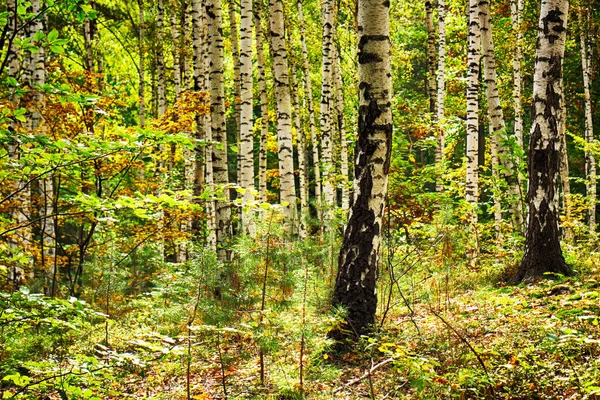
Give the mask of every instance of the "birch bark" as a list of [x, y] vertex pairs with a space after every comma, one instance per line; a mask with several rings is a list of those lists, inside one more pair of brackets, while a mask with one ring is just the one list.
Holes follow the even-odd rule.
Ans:
[[563, 103], [562, 67], [564, 55], [568, 10], [569, 4], [567, 0], [542, 0], [538, 30], [538, 36], [534, 74], [532, 126], [528, 161], [529, 173], [529, 181], [527, 198], [529, 212], [524, 256], [514, 280], [519, 281], [535, 279], [547, 272], [569, 275], [572, 269], [565, 262], [560, 245], [559, 237], [558, 178], [560, 171], [561, 130], [564, 123], [561, 107]]
[[323, 177], [323, 197], [322, 202], [327, 214], [326, 220], [330, 219], [331, 213], [335, 207], [335, 191], [332, 181], [334, 173], [333, 156], [333, 68], [334, 61], [333, 38], [333, 28], [334, 22], [333, 11], [334, 5], [332, 0], [323, 0], [322, 4], [323, 22], [322, 65], [322, 85], [320, 111], [321, 145], [321, 162]]
[[259, 152], [259, 167], [258, 171], [259, 185], [259, 196], [262, 202], [267, 202], [267, 183], [266, 179], [267, 163], [267, 142], [269, 126], [269, 106], [267, 94], [263, 38], [262, 13], [261, 1], [257, 1], [255, 5], [256, 10], [254, 14], [255, 18], [255, 34], [256, 40], [258, 83], [259, 94], [261, 113], [261, 126]]
[[211, 122], [211, 136], [206, 136], [215, 144], [211, 146], [212, 177], [217, 188], [223, 191], [219, 200], [215, 200], [215, 225], [217, 256], [220, 262], [226, 262], [230, 260], [229, 242], [232, 234], [231, 209], [229, 201], [227, 151], [227, 140], [225, 120], [225, 102], [223, 70], [224, 60], [221, 9], [221, 0], [207, 0], [205, 4], [209, 39], [209, 78]]
[[466, 93], [467, 108], [466, 129], [467, 133], [466, 144], [466, 187], [465, 191], [467, 203], [471, 206], [470, 215], [470, 221], [473, 225], [477, 222], [478, 184], [478, 152], [479, 124], [478, 119], [479, 103], [478, 99], [479, 89], [480, 45], [481, 41], [480, 32], [479, 11], [478, 0], [470, 0], [468, 50], [467, 95]]
[[240, 64], [241, 93], [240, 116], [240, 144], [239, 153], [240, 185], [244, 190], [242, 197], [242, 225], [245, 232], [251, 236], [255, 236], [254, 214], [251, 209], [255, 191], [254, 182], [253, 124], [252, 119], [253, 93], [252, 54], [252, 0], [241, 0], [241, 41]]
[[584, 98], [585, 120], [585, 140], [588, 145], [585, 152], [586, 168], [586, 191], [589, 203], [588, 218], [588, 224], [590, 232], [596, 232], [596, 205], [597, 201], [596, 194], [597, 181], [595, 156], [591, 150], [595, 143], [593, 128], [592, 110], [590, 90], [591, 74], [591, 61], [592, 57], [591, 42], [589, 36], [590, 29], [589, 28], [590, 17], [589, 8], [582, 12], [583, 23], [581, 25], [580, 39], [582, 68], [583, 74]]
[[488, 116], [492, 137], [496, 145], [499, 164], [503, 166], [503, 177], [507, 184], [509, 193], [508, 200], [515, 232], [523, 232], [523, 209], [518, 167], [518, 161], [513, 158], [513, 150], [506, 147], [508, 140], [503, 112], [498, 91], [496, 65], [489, 3], [487, 0], [479, 1], [482, 53], [484, 68], [484, 77], [486, 85], [486, 93]]
[[[445, 28], [445, 23], [446, 9], [445, 0], [438, 0], [438, 57], [437, 80], [437, 93], [436, 106], [437, 116], [436, 121], [438, 125], [438, 138], [435, 155], [436, 165], [443, 169], [444, 159], [445, 137], [444, 127], [445, 115], [445, 52], [446, 35]], [[443, 185], [439, 177], [436, 182], [436, 192], [443, 192]]]
[[[316, 125], [314, 114], [313, 97], [308, 54], [306, 42], [306, 32], [303, 14], [302, 1], [298, 0], [297, 5], [302, 47], [303, 73], [305, 92], [305, 102], [309, 118], [310, 137], [313, 157], [313, 168], [315, 179], [315, 197], [318, 203], [321, 201], [322, 191], [321, 172], [319, 150]], [[317, 209], [319, 220], [322, 220], [321, 209], [319, 205]]]
[[289, 233], [295, 233], [296, 215], [296, 194], [294, 177], [292, 133], [291, 124], [291, 98], [289, 86], [289, 71], [285, 38], [285, 33], [283, 9], [283, 4], [281, 0], [270, 0], [271, 49], [273, 64], [273, 75], [276, 103], [280, 184], [280, 199]]
[[[344, 328], [356, 339], [374, 323], [377, 303], [376, 286], [382, 219], [387, 188], [387, 178], [389, 170], [392, 135], [391, 84], [389, 25], [389, 3], [375, 0], [358, 0], [358, 22], [359, 42], [358, 55], [359, 77], [359, 105], [358, 138], [356, 145], [354, 190], [355, 198], [351, 208], [339, 255], [338, 270], [332, 304], [344, 307], [347, 311]], [[336, 339], [349, 335], [341, 330], [329, 333]]]
[[161, 116], [166, 112], [166, 86], [165, 67], [163, 47], [164, 7], [164, 0], [158, 0], [157, 5], [157, 13], [156, 30], [157, 28], [156, 37], [156, 48], [157, 82], [157, 93], [158, 115]]

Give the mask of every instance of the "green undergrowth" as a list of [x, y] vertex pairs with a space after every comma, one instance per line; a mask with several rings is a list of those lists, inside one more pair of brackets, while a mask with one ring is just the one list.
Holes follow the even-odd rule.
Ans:
[[[0, 373], [2, 399], [188, 399], [256, 399], [381, 399], [385, 398], [414, 399], [600, 399], [600, 256], [594, 248], [566, 247], [566, 259], [577, 271], [574, 277], [548, 276], [539, 282], [514, 287], [501, 280], [516, 264], [521, 254], [506, 250], [472, 253], [461, 233], [449, 231], [439, 236], [401, 237], [386, 241], [380, 273], [378, 327], [344, 352], [335, 352], [325, 335], [341, 321], [341, 314], [329, 310], [328, 301], [333, 281], [333, 254], [337, 253], [336, 243], [323, 238], [289, 242], [276, 230], [263, 232], [257, 242], [246, 238], [236, 244], [233, 264], [222, 268], [214, 256], [199, 249], [189, 264], [163, 264], [148, 292], [130, 294], [104, 292], [104, 298], [91, 305], [79, 299], [57, 300], [30, 293], [26, 288], [12, 294], [2, 293]], [[475, 263], [468, 254], [476, 254]]]

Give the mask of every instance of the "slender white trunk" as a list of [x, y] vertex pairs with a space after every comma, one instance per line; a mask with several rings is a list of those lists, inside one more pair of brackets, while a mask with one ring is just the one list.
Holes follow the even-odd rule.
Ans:
[[479, 126], [478, 117], [479, 103], [478, 99], [479, 87], [480, 47], [480, 29], [478, 0], [470, 0], [469, 26], [468, 45], [468, 54], [467, 93], [466, 97], [467, 105], [467, 123], [466, 154], [466, 201], [471, 205], [470, 216], [471, 223], [477, 223], [478, 183], [478, 148]]
[[342, 210], [348, 211], [350, 206], [349, 168], [348, 163], [348, 153], [346, 133], [345, 127], [344, 90], [341, 67], [341, 56], [336, 49], [336, 55], [333, 66], [334, 70], [334, 82], [335, 102], [336, 106], [340, 145], [340, 165], [342, 197]]
[[138, 78], [139, 78], [138, 94], [139, 98], [139, 124], [142, 129], [145, 125], [146, 112], [145, 103], [145, 58], [144, 56], [145, 52], [144, 39], [145, 25], [144, 4], [144, 0], [138, 0], [139, 13], [138, 30], [138, 40], [139, 62]]
[[241, 89], [240, 66], [240, 45], [238, 31], [237, 14], [235, 9], [236, 3], [234, 0], [228, 0], [229, 17], [230, 25], [230, 35], [232, 55], [234, 71], [234, 103], [236, 125], [238, 137], [238, 143], [239, 141], [240, 119], [240, 114], [241, 110], [240, 106], [241, 98]]
[[586, 190], [589, 203], [588, 218], [588, 224], [590, 232], [595, 232], [596, 228], [596, 192], [597, 182], [595, 157], [591, 149], [595, 142], [594, 136], [590, 90], [592, 57], [591, 45], [589, 37], [589, 8], [582, 13], [585, 19], [581, 24], [582, 30], [580, 34], [581, 57], [583, 77], [584, 95], [585, 123], [585, 140], [587, 144], [585, 155], [586, 165]]
[[428, 58], [428, 91], [430, 107], [430, 111], [433, 121], [435, 126], [435, 119], [437, 118], [436, 109], [436, 60], [435, 37], [435, 31], [433, 17], [433, 13], [434, 5], [431, 0], [425, 0], [426, 22], [428, 36], [427, 40]]
[[[445, 129], [444, 125], [445, 121], [445, 46], [446, 39], [445, 24], [446, 7], [444, 0], [438, 0], [438, 57], [437, 80], [437, 92], [436, 107], [437, 115], [436, 119], [438, 126], [438, 137], [435, 155], [436, 164], [439, 168], [443, 168], [444, 160], [445, 136]], [[436, 182], [436, 192], [443, 192], [443, 185], [439, 176]]]
[[255, 235], [254, 213], [252, 210], [252, 203], [254, 199], [255, 186], [254, 183], [254, 157], [253, 124], [252, 120], [253, 102], [252, 46], [252, 21], [253, 17], [252, 6], [252, 0], [241, 0], [241, 41], [240, 64], [241, 93], [240, 116], [240, 139], [241, 141], [239, 151], [240, 185], [244, 190], [242, 197], [242, 224], [244, 231], [251, 236]]
[[[308, 197], [308, 173], [307, 164], [306, 139], [303, 125], [301, 119], [299, 95], [299, 91], [296, 89], [298, 84], [297, 79], [297, 69], [294, 61], [294, 57], [290, 55], [290, 90], [292, 94], [292, 103], [294, 114], [294, 126], [296, 133], [296, 137], [298, 164], [299, 186], [300, 214], [298, 230], [300, 238], [305, 238], [307, 234], [307, 230], [309, 214]], [[289, 49], [293, 49], [291, 27], [287, 25], [288, 33], [287, 37]]]
[[505, 121], [498, 91], [496, 65], [489, 4], [488, 0], [481, 0], [479, 4], [479, 13], [481, 29], [481, 41], [484, 70], [484, 77], [486, 84], [486, 93], [488, 116], [492, 136], [495, 140], [499, 163], [503, 166], [503, 177], [508, 186], [508, 200], [515, 232], [523, 232], [523, 208], [521, 191], [519, 179], [518, 162], [513, 155], [513, 149], [508, 148], [502, 143], [507, 143], [508, 136], [505, 127]]
[[[521, 61], [522, 63], [522, 48], [523, 34], [521, 25], [523, 8], [523, 0], [511, 0], [511, 13], [513, 37], [515, 37], [515, 45], [512, 62], [513, 66], [513, 98], [515, 119], [514, 120], [514, 132], [518, 145], [523, 149], [523, 122], [521, 96], [522, 90]], [[517, 159], [519, 165], [521, 160]]]
[[267, 182], [266, 178], [267, 166], [267, 150], [266, 148], [268, 135], [269, 125], [267, 88], [266, 86], [264, 48], [263, 41], [262, 14], [262, 7], [260, 7], [260, 2], [256, 2], [255, 21], [255, 32], [256, 40], [258, 83], [259, 95], [261, 110], [261, 125], [259, 151], [259, 167], [258, 171], [259, 185], [259, 195], [262, 202], [267, 202]]
[[[206, 70], [204, 60], [205, 55], [208, 51], [206, 29], [205, 21], [203, 13], [205, 9], [202, 4], [202, 0], [191, 0], [192, 19], [193, 77], [193, 88], [195, 92], [207, 92], [207, 87]], [[200, 203], [200, 196], [203, 194], [206, 182], [205, 174], [206, 174], [208, 160], [205, 155], [207, 146], [203, 145], [207, 142], [206, 134], [207, 128], [210, 124], [209, 115], [203, 114], [204, 109], [196, 115], [196, 130], [194, 136], [195, 140], [194, 153], [194, 179], [193, 188], [194, 202]], [[195, 216], [192, 222], [192, 230], [194, 242], [198, 242], [201, 237], [202, 225], [202, 221], [199, 216]], [[207, 211], [208, 218], [205, 219], [214, 221], [215, 216]], [[208, 232], [214, 232], [213, 226]], [[209, 247], [213, 251], [217, 249], [213, 247]]]
[[163, 47], [163, 36], [164, 14], [164, 0], [158, 0], [157, 5], [156, 38], [157, 42], [156, 43], [157, 84], [157, 93], [158, 115], [161, 116], [166, 112], [166, 94], [165, 69]]
[[[320, 160], [316, 126], [314, 114], [312, 87], [310, 72], [310, 66], [306, 42], [306, 32], [303, 14], [302, 1], [298, 0], [297, 5], [302, 47], [303, 73], [305, 92], [305, 102], [309, 120], [310, 135], [313, 157], [313, 169], [315, 177], [315, 197], [319, 204], [322, 194], [321, 185]], [[319, 214], [319, 220], [321, 220], [321, 209], [318, 205], [317, 210]]]
[[322, 65], [322, 85], [320, 111], [321, 145], [321, 161], [323, 177], [323, 206], [326, 210], [329, 219], [336, 205], [335, 189], [332, 181], [335, 175], [333, 160], [333, 101], [334, 97], [333, 76], [334, 52], [333, 45], [334, 5], [332, 0], [323, 0], [322, 4], [323, 22]]
[[494, 225], [496, 232], [496, 242], [498, 246], [501, 246], [503, 242], [502, 225], [503, 218], [502, 217], [502, 207], [500, 199], [501, 198], [500, 189], [499, 163], [498, 156], [498, 137], [492, 134], [494, 133], [490, 125], [490, 145], [491, 155], [492, 177], [492, 181], [494, 190], [493, 197], [494, 204], [493, 208], [494, 220]]
[[227, 152], [227, 140], [225, 118], [225, 101], [223, 72], [224, 60], [221, 9], [221, 0], [206, 0], [206, 13], [208, 20], [209, 45], [210, 49], [209, 78], [211, 118], [211, 139], [216, 145], [211, 146], [212, 176], [217, 187], [223, 188], [223, 192], [215, 203], [215, 224], [217, 253], [218, 259], [222, 262], [229, 261], [230, 255], [228, 248], [232, 232], [231, 211], [229, 200]]
[[271, 49], [273, 64], [273, 77], [275, 90], [277, 117], [278, 147], [279, 159], [280, 187], [280, 197], [283, 207], [285, 220], [291, 232], [295, 234], [296, 212], [296, 194], [294, 178], [292, 132], [291, 119], [292, 115], [291, 108], [291, 98], [289, 84], [289, 71], [285, 35], [283, 4], [281, 0], [270, 0]]
[[191, 6], [189, 2], [185, 4], [181, 19], [181, 29], [183, 37], [181, 43], [182, 48], [180, 58], [181, 56], [182, 74], [182, 86], [183, 90], [193, 90], [193, 80], [191, 74], [192, 68], [190, 62], [190, 55], [189, 50], [192, 38], [193, 34], [191, 31], [191, 22], [188, 15], [192, 13]]
[[181, 78], [181, 66], [180, 62], [181, 50], [182, 47], [180, 41], [180, 30], [178, 24], [177, 11], [176, 9], [172, 11], [171, 18], [171, 28], [173, 48], [173, 72], [174, 84], [175, 96], [176, 100], [179, 99], [180, 94], [182, 85]]

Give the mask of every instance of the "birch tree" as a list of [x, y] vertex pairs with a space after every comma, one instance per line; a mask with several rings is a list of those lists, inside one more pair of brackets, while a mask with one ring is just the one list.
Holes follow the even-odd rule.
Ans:
[[158, 0], [157, 3], [156, 37], [156, 53], [157, 87], [157, 108], [159, 117], [166, 112], [166, 88], [165, 65], [163, 47], [164, 7], [164, 0]]
[[[435, 153], [435, 161], [439, 168], [443, 166], [444, 159], [445, 137], [444, 139], [445, 99], [445, 45], [446, 41], [445, 22], [446, 11], [445, 0], [438, 0], [438, 57], [437, 80], [437, 89], [436, 108], [437, 114], [436, 121], [438, 125], [438, 138]], [[443, 192], [443, 186], [439, 177], [436, 182], [436, 192]]]
[[269, 106], [267, 94], [265, 65], [264, 48], [262, 20], [262, 13], [261, 0], [255, 2], [255, 10], [254, 14], [255, 20], [255, 31], [257, 59], [257, 77], [261, 115], [261, 125], [259, 151], [258, 185], [259, 196], [262, 202], [267, 202], [267, 181], [266, 177], [267, 167], [267, 142], [269, 126]]
[[436, 114], [436, 64], [435, 31], [433, 17], [434, 6], [431, 0], [426, 0], [425, 3], [426, 18], [427, 34], [427, 44], [428, 66], [428, 93], [430, 105], [430, 112], [432, 116], [432, 122], [435, 122]]
[[466, 97], [467, 105], [467, 115], [466, 128], [467, 132], [466, 145], [466, 187], [465, 191], [467, 203], [472, 207], [469, 213], [471, 223], [475, 224], [477, 220], [478, 186], [478, 150], [479, 124], [478, 120], [479, 104], [478, 96], [479, 92], [480, 43], [481, 38], [480, 34], [479, 7], [478, 0], [470, 0], [469, 23], [467, 73], [467, 93]]
[[252, 0], [241, 0], [241, 34], [240, 69], [241, 90], [240, 119], [240, 146], [239, 151], [240, 185], [244, 191], [242, 197], [242, 225], [244, 229], [249, 235], [253, 236], [255, 232], [253, 214], [250, 203], [254, 200], [254, 174], [253, 131], [252, 115], [253, 97], [252, 51]]
[[[306, 32], [303, 12], [302, 1], [298, 0], [297, 5], [301, 39], [302, 45], [302, 53], [303, 71], [305, 94], [305, 103], [309, 119], [310, 136], [313, 159], [313, 170], [315, 178], [315, 197], [319, 204], [322, 194], [320, 159], [316, 125], [314, 114], [312, 87], [310, 73], [310, 68], [306, 40]], [[318, 219], [321, 220], [321, 208], [317, 207]]]
[[323, 204], [329, 215], [332, 208], [335, 208], [335, 190], [332, 183], [333, 167], [333, 68], [334, 61], [333, 36], [333, 30], [334, 20], [333, 11], [334, 5], [332, 0], [324, 0], [322, 4], [323, 22], [322, 65], [322, 80], [320, 114], [321, 142], [321, 161], [323, 176]]
[[[523, 0], [511, 0], [511, 9], [512, 31], [515, 38], [515, 45], [512, 62], [513, 72], [513, 100], [515, 117], [514, 118], [514, 133], [518, 145], [523, 149], [523, 123], [521, 98], [522, 88], [521, 66], [522, 58], [522, 49], [523, 33], [521, 25], [523, 9]], [[520, 163], [520, 159], [517, 159], [517, 163]]]
[[139, 106], [139, 124], [142, 129], [145, 125], [146, 112], [145, 99], [145, 50], [144, 41], [145, 23], [144, 0], [138, 0], [138, 6], [139, 10], [138, 17], [138, 47], [139, 55], [138, 78], [139, 82], [138, 86]]
[[223, 191], [219, 200], [215, 200], [215, 227], [217, 254], [219, 261], [224, 262], [229, 261], [230, 253], [227, 249], [232, 234], [231, 211], [229, 200], [227, 152], [227, 140], [225, 118], [225, 102], [223, 70], [224, 61], [222, 27], [221, 6], [221, 0], [206, 0], [206, 11], [209, 40], [209, 82], [210, 96], [211, 136], [206, 138], [216, 144], [211, 146], [212, 176], [215, 185]]
[[[487, 112], [491, 130], [491, 140], [496, 153], [496, 158], [503, 167], [503, 177], [507, 184], [509, 194], [508, 199], [515, 231], [522, 232], [523, 226], [523, 211], [521, 191], [520, 187], [518, 166], [513, 157], [513, 149], [505, 147], [509, 143], [506, 131], [505, 122], [497, 84], [496, 61], [489, 4], [487, 0], [479, 1], [479, 13], [481, 29], [481, 45], [484, 69], [484, 77], [486, 85]], [[498, 171], [497, 165], [493, 173]]]
[[[374, 323], [377, 304], [376, 285], [383, 212], [385, 205], [392, 139], [391, 80], [389, 28], [389, 3], [372, 0], [358, 0], [358, 39], [359, 97], [358, 139], [356, 145], [354, 190], [355, 194], [339, 255], [337, 275], [333, 298], [333, 305], [343, 307], [347, 312], [344, 327], [356, 339]], [[345, 335], [341, 330], [329, 334], [338, 339]]]
[[591, 149], [595, 142], [593, 128], [591, 95], [590, 90], [592, 58], [591, 42], [589, 37], [590, 27], [590, 14], [589, 7], [582, 11], [582, 20], [580, 36], [581, 59], [583, 76], [584, 102], [585, 118], [585, 140], [587, 144], [585, 154], [586, 188], [586, 192], [589, 204], [588, 217], [588, 224], [590, 232], [595, 232], [596, 228], [596, 188], [597, 184], [595, 156]]
[[271, 47], [273, 71], [273, 75], [276, 103], [280, 185], [280, 200], [283, 206], [285, 220], [292, 233], [295, 229], [293, 225], [296, 221], [296, 196], [293, 161], [292, 127], [291, 122], [292, 115], [291, 108], [291, 98], [289, 84], [289, 71], [286, 48], [283, 4], [281, 0], [270, 0], [270, 7]]
[[527, 199], [529, 212], [524, 256], [514, 280], [519, 281], [534, 279], [548, 272], [570, 275], [571, 269], [566, 263], [562, 254], [559, 238], [558, 178], [560, 169], [561, 126], [565, 123], [561, 110], [563, 103], [562, 67], [564, 54], [569, 2], [565, 0], [542, 0], [541, 5], [534, 73], [532, 125], [528, 161], [528, 174], [529, 178]]

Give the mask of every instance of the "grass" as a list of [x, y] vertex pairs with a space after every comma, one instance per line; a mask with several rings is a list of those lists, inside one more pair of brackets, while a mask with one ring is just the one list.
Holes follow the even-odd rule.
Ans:
[[[14, 398], [81, 399], [187, 399], [187, 362], [190, 366], [189, 385], [191, 399], [388, 399], [600, 399], [600, 289], [599, 256], [592, 251], [571, 252], [566, 256], [579, 272], [575, 278], [552, 277], [530, 285], [508, 286], [499, 279], [504, 273], [500, 266], [513, 266], [516, 255], [498, 261], [494, 254], [482, 255], [476, 268], [453, 253], [442, 254], [433, 247], [428, 253], [415, 251], [408, 244], [395, 245], [392, 257], [386, 258], [381, 269], [379, 316], [385, 315], [384, 324], [344, 353], [333, 353], [325, 335], [340, 319], [327, 310], [328, 287], [327, 243], [276, 243], [271, 253], [265, 308], [260, 319], [261, 277], [265, 253], [259, 250], [245, 254], [243, 269], [248, 276], [239, 292], [217, 304], [210, 291], [196, 284], [201, 268], [164, 273], [170, 280], [161, 284], [174, 290], [156, 290], [115, 306], [115, 315], [109, 323], [109, 346], [102, 346], [106, 333], [104, 323], [91, 324], [61, 345], [61, 357], [20, 363], [33, 382], [48, 378], [48, 385], [32, 385]], [[187, 325], [198, 287], [204, 290], [198, 298], [198, 315], [188, 332]], [[104, 369], [92, 373], [81, 357], [92, 357]], [[300, 342], [305, 335], [303, 385], [300, 384]], [[305, 325], [302, 317], [305, 268], [308, 268]], [[17, 387], [3, 381], [4, 398], [11, 398]], [[265, 383], [260, 383], [259, 351], [264, 353]], [[61, 378], [57, 371], [71, 371]], [[188, 353], [188, 333], [192, 344]]]

